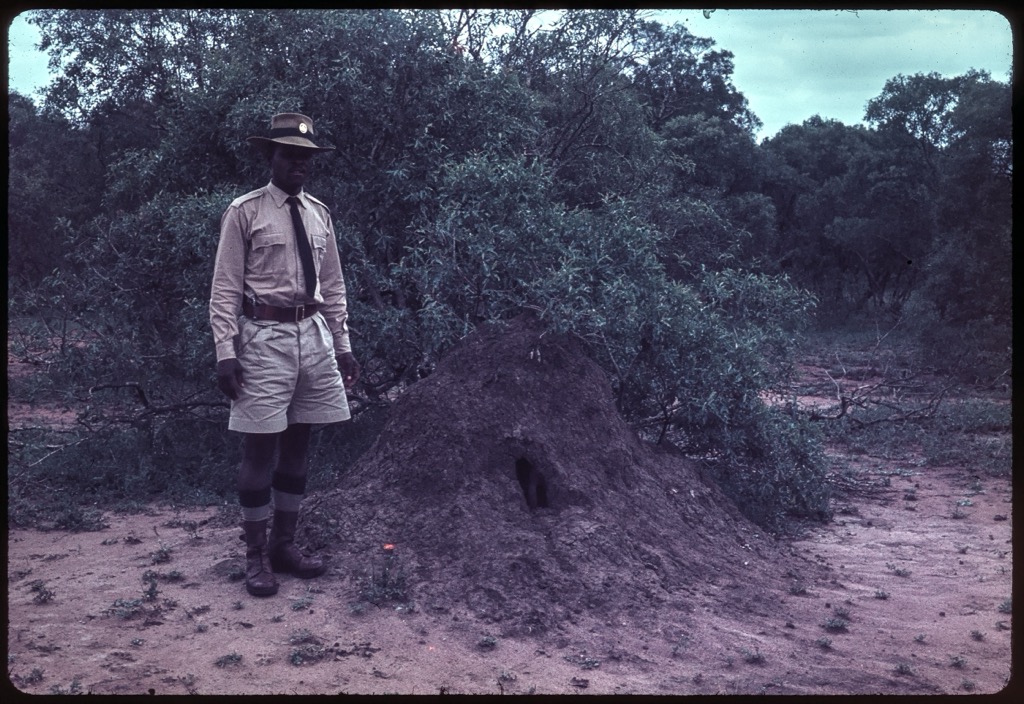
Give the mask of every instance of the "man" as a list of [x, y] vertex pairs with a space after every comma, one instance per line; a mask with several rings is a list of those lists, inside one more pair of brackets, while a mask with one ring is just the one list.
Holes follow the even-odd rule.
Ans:
[[[229, 429], [243, 433], [242, 459], [237, 480], [246, 552], [246, 589], [254, 596], [270, 596], [279, 590], [274, 572], [312, 579], [327, 571], [322, 559], [302, 554], [294, 541], [300, 503], [305, 493], [310, 425], [338, 422], [350, 418], [345, 391], [356, 383], [361, 369], [351, 350], [347, 321], [346, 291], [329, 208], [302, 190], [314, 155], [335, 149], [315, 145], [312, 120], [301, 114], [285, 113], [272, 116], [270, 135], [247, 138], [270, 161], [271, 183], [233, 201], [223, 215], [211, 289], [210, 318], [216, 347], [218, 388], [231, 399]], [[273, 499], [273, 523], [268, 540], [267, 529]]]

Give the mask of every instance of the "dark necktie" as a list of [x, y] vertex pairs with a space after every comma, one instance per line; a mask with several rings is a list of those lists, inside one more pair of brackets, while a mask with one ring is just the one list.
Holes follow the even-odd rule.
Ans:
[[311, 249], [298, 207], [298, 197], [292, 196], [287, 198], [295, 231], [296, 240], [303, 269], [306, 286], [306, 292], [309, 298], [313, 299], [315, 292], [317, 280]]

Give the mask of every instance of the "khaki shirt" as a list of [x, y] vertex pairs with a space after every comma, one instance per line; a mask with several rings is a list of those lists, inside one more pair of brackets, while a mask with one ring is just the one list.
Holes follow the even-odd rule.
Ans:
[[238, 319], [241, 314], [243, 296], [255, 298], [256, 303], [284, 307], [293, 307], [312, 302], [320, 304], [320, 310], [333, 336], [336, 355], [351, 351], [347, 321], [346, 290], [330, 213], [325, 204], [302, 191], [298, 196], [303, 224], [311, 241], [318, 281], [313, 302], [305, 294], [305, 281], [286, 193], [271, 183], [233, 201], [222, 216], [219, 243], [215, 261], [209, 310], [218, 361], [236, 357], [235, 339], [239, 332]]

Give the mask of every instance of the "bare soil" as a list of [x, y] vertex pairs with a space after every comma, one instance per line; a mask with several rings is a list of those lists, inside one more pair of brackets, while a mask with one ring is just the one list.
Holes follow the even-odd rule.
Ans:
[[[490, 329], [467, 340], [397, 402], [379, 439], [332, 490], [307, 497], [301, 538], [332, 560], [329, 574], [308, 582], [283, 575], [276, 597], [252, 599], [238, 578], [244, 557], [235, 508], [181, 510], [157, 505], [138, 515], [108, 515], [102, 532], [72, 533], [16, 529], [8, 533], [8, 673], [15, 691], [33, 694], [80, 691], [99, 694], [576, 693], [617, 694], [754, 694], [993, 693], [1002, 691], [1011, 677], [1012, 498], [1010, 480], [912, 461], [886, 464], [868, 457], [832, 454], [835, 471], [862, 478], [838, 497], [833, 522], [811, 525], [801, 539], [769, 537], [742, 516], [691, 461], [640, 442], [615, 414], [607, 381], [569, 342], [540, 337], [525, 323], [508, 333]], [[516, 472], [525, 459], [545, 487], [541, 504], [531, 507]]]

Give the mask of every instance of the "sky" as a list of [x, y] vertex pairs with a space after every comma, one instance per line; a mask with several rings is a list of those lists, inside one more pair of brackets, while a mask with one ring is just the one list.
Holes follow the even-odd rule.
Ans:
[[1010, 82], [1013, 54], [1010, 20], [995, 11], [978, 10], [723, 10], [712, 11], [707, 18], [702, 10], [676, 10], [657, 13], [661, 22], [682, 21], [695, 36], [712, 38], [718, 47], [734, 54], [733, 86], [747, 98], [749, 108], [765, 123], [758, 137], [771, 137], [788, 124], [798, 124], [815, 115], [850, 125], [862, 124], [867, 102], [883, 93], [886, 81], [896, 76], [935, 72], [945, 77], [961, 75], [973, 68], [988, 71], [994, 80]]
[[[761, 10], [720, 9], [712, 11], [692, 10], [657, 10], [652, 17], [664, 23], [683, 22], [693, 35], [714, 39], [717, 48], [732, 52], [734, 67], [732, 83], [747, 99], [749, 107], [764, 123], [757, 138], [773, 137], [786, 124], [798, 124], [815, 115], [852, 125], [861, 124], [867, 102], [881, 94], [887, 80], [900, 74], [937, 73], [945, 77], [961, 75], [972, 69], [987, 70], [993, 79], [1010, 82], [1012, 62], [1012, 37], [1010, 21], [996, 12], [985, 10]], [[38, 32], [19, 15], [11, 24], [9, 36], [9, 89], [29, 96], [48, 82], [46, 56], [37, 50]]]

